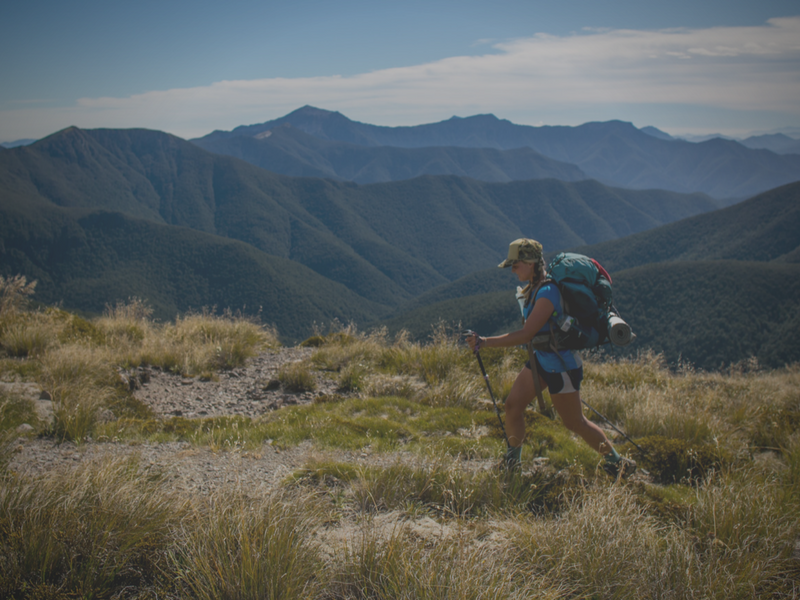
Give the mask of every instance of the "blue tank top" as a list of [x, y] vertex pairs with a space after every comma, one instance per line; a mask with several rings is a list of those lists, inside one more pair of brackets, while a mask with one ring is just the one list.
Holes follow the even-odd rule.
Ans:
[[[558, 373], [582, 367], [582, 361], [579, 356], [568, 350], [562, 350], [558, 352], [535, 350], [536, 355], [541, 365], [547, 372]], [[563, 309], [560, 291], [554, 283], [546, 283], [539, 288], [532, 303], [523, 307], [523, 317], [527, 320], [537, 300], [541, 298], [546, 298], [553, 304], [554, 312], [544, 326], [538, 333], [550, 333], [550, 324], [553, 320], [557, 321], [563, 316]]]

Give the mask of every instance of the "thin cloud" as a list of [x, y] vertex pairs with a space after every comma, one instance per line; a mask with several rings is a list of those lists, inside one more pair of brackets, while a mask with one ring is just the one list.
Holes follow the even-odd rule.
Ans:
[[740, 111], [772, 111], [797, 120], [800, 115], [800, 17], [773, 19], [763, 26], [646, 31], [624, 30], [595, 30], [567, 36], [539, 35], [492, 45], [492, 53], [479, 56], [457, 56], [426, 64], [380, 70], [348, 77], [278, 78], [247, 81], [220, 81], [209, 86], [148, 92], [123, 98], [81, 98], [74, 107], [51, 110], [33, 107], [5, 112], [1, 120], [58, 125], [50, 131], [71, 124], [86, 127], [149, 127], [191, 137], [217, 129], [276, 118], [305, 104], [341, 111], [355, 119], [390, 125], [415, 124], [460, 114], [464, 116], [481, 112], [531, 114], [530, 122], [537, 122], [547, 109], [572, 109], [587, 116], [600, 105], [680, 105]]

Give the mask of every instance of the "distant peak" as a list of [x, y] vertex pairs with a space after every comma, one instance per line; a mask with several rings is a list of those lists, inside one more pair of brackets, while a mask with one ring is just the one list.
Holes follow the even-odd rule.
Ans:
[[50, 139], [63, 136], [72, 136], [85, 133], [81, 129], [76, 126], [69, 126], [41, 139]]
[[286, 116], [297, 115], [319, 116], [338, 115], [342, 114], [335, 111], [330, 111], [314, 107], [309, 105], [306, 105], [294, 111]]
[[659, 139], [670, 140], [674, 140], [675, 138], [669, 134], [653, 126], [646, 126], [639, 129], [644, 133], [651, 136]]
[[499, 121], [500, 119], [493, 114], [489, 113], [487, 114], [480, 114], [471, 116], [466, 118], [470, 120], [487, 121]]

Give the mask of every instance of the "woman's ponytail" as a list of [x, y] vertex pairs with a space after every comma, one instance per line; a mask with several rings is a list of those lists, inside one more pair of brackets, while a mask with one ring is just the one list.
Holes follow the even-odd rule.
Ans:
[[531, 280], [523, 290], [526, 306], [532, 303], [536, 292], [543, 283], [546, 277], [545, 268], [543, 257], [541, 257], [534, 263], [530, 263], [534, 265], [534, 274]]

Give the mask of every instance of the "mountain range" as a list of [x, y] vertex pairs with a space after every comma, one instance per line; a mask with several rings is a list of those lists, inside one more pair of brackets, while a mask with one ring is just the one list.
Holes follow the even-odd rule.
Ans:
[[[730, 203], [800, 179], [800, 154], [780, 155], [768, 150], [749, 148], [737, 142], [718, 138], [698, 143], [652, 135], [622, 121], [594, 122], [575, 127], [518, 125], [491, 115], [479, 115], [408, 127], [384, 127], [353, 121], [339, 113], [306, 106], [278, 119], [259, 124], [238, 127], [229, 132], [217, 131], [192, 141], [210, 151], [234, 155], [271, 170], [293, 174], [310, 165], [330, 167], [333, 177], [351, 180], [366, 165], [369, 170], [377, 169], [379, 176], [402, 178], [409, 176], [385, 155], [378, 162], [390, 162], [396, 167], [388, 169], [356, 159], [353, 145], [371, 148], [394, 148], [380, 151], [396, 157], [398, 148], [424, 150], [429, 155], [432, 148], [465, 148], [509, 151], [527, 148], [554, 161], [574, 165], [587, 176], [608, 185], [636, 189], [662, 189], [685, 193], [700, 192]], [[279, 152], [267, 142], [278, 128], [286, 125], [329, 143], [322, 154], [308, 138], [296, 139], [293, 149]], [[472, 177], [498, 176], [495, 168], [475, 168]], [[414, 153], [405, 155], [412, 164], [426, 164], [426, 157], [410, 158]], [[334, 168], [329, 157], [340, 154], [342, 162]], [[442, 169], [454, 161], [440, 160], [435, 168]], [[463, 169], [464, 164], [455, 162], [453, 168]]]
[[[800, 154], [800, 141], [783, 133], [771, 133], [748, 136], [742, 139], [733, 138], [719, 134], [712, 134], [700, 136], [693, 136], [689, 139], [683, 138], [687, 141], [694, 142], [700, 142], [718, 138], [736, 141], [749, 148], [756, 149], [764, 149], [769, 150], [778, 154]], [[670, 140], [682, 139], [670, 135], [654, 127], [645, 127], [640, 130], [650, 135], [661, 139]]]
[[[386, 139], [334, 140], [324, 136], [376, 135], [376, 129], [324, 111], [306, 108], [291, 115], [306, 117], [309, 132], [294, 123], [276, 123], [247, 137], [250, 127], [206, 136], [243, 152], [250, 147], [321, 176], [291, 176], [271, 171], [234, 156], [206, 151], [199, 144], [151, 130], [63, 130], [30, 145], [0, 150], [0, 275], [23, 274], [38, 281], [37, 300], [91, 313], [134, 295], [146, 299], [161, 320], [204, 307], [229, 308], [260, 316], [288, 342], [298, 341], [334, 320], [406, 329], [423, 338], [438, 321], [467, 324], [482, 332], [500, 332], [519, 325], [510, 273], [496, 268], [510, 240], [523, 236], [539, 238], [549, 255], [570, 248], [595, 256], [613, 272], [616, 304], [640, 337], [631, 349], [654, 348], [672, 362], [685, 359], [702, 368], [714, 368], [753, 356], [773, 367], [800, 358], [799, 288], [800, 183], [783, 185], [728, 207], [706, 194], [608, 186], [587, 176], [585, 169], [529, 148], [379, 145], [378, 141], [420, 141], [419, 131], [377, 128]], [[603, 139], [627, 140], [619, 153], [630, 151], [629, 139], [608, 134], [631, 131], [625, 123], [591, 124]], [[364, 177], [386, 177], [389, 181], [365, 184], [351, 181], [355, 172], [343, 170], [354, 160]], [[480, 143], [484, 142], [498, 120], [488, 116]], [[590, 128], [564, 128], [569, 136], [588, 135]], [[617, 154], [608, 147], [598, 153], [614, 164]], [[422, 130], [425, 135], [445, 135], [435, 124]], [[500, 124], [515, 135], [530, 134], [510, 124]], [[546, 178], [514, 179], [524, 170]], [[495, 182], [464, 175], [483, 172]], [[448, 121], [452, 137], [465, 134]], [[746, 163], [751, 151], [738, 144]], [[636, 129], [637, 136], [660, 140]], [[646, 146], [634, 143], [634, 154]]]
[[212, 152], [240, 158], [257, 166], [286, 175], [302, 177], [321, 177], [365, 183], [387, 182], [414, 178], [423, 175], [456, 175], [494, 182], [534, 179], [553, 178], [565, 181], [576, 181], [589, 178], [577, 166], [548, 158], [527, 147], [510, 150], [487, 148], [442, 147], [406, 148], [387, 146], [366, 146], [317, 138], [285, 123], [252, 136], [240, 136], [203, 138], [193, 141], [199, 146]]
[[[492, 184], [464, 178], [427, 176], [398, 182], [360, 186], [352, 183], [277, 175], [234, 158], [212, 154], [180, 138], [147, 130], [84, 130], [69, 128], [32, 145], [0, 152], [0, 209], [37, 208], [42, 215], [50, 207], [118, 212], [134, 218], [239, 240], [266, 254], [298, 262], [372, 302], [391, 308], [433, 287], [499, 261], [507, 241], [537, 228], [548, 247], [559, 248], [613, 239], [716, 208], [714, 201], [701, 194], [686, 195], [660, 191], [634, 191], [610, 188], [591, 180], [569, 183], [551, 179]], [[4, 232], [6, 251], [26, 227]]]

